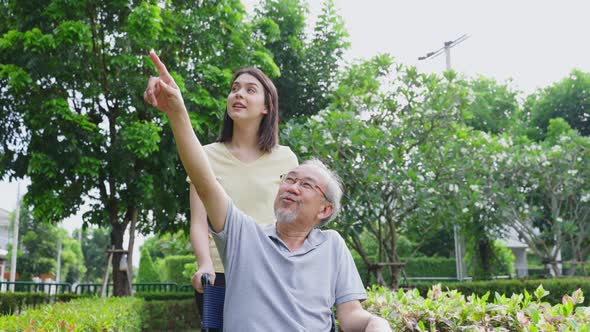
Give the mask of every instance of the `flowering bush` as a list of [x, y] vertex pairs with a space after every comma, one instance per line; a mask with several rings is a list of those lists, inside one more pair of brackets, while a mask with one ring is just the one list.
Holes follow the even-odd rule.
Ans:
[[490, 300], [490, 293], [481, 296], [474, 295], [466, 296], [455, 290], [443, 291], [440, 285], [435, 285], [429, 291], [426, 297], [422, 297], [417, 289], [406, 291], [401, 290], [393, 292], [385, 288], [374, 286], [368, 294], [368, 299], [363, 303], [366, 309], [387, 319], [391, 324], [394, 331], [523, 331], [527, 332], [548, 331], [590, 331], [590, 308], [581, 306], [576, 306], [584, 301], [582, 290], [577, 290], [571, 295], [564, 295], [560, 304], [552, 305], [542, 300], [548, 293], [541, 284], [532, 294], [525, 290], [523, 294], [514, 294], [509, 297], [496, 293]]

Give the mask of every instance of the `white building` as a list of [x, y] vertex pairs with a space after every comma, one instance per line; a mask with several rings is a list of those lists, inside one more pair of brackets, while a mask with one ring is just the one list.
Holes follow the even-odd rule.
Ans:
[[504, 240], [506, 242], [506, 246], [511, 249], [515, 258], [514, 265], [515, 270], [517, 278], [523, 278], [528, 276], [528, 269], [527, 254], [528, 244], [524, 243], [518, 238], [518, 234], [512, 228]]

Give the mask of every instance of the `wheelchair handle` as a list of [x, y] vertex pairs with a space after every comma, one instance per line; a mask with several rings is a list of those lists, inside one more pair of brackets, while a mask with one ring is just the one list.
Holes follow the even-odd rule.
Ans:
[[209, 274], [205, 273], [201, 275], [201, 280], [203, 287], [206, 286], [211, 286], [211, 278]]

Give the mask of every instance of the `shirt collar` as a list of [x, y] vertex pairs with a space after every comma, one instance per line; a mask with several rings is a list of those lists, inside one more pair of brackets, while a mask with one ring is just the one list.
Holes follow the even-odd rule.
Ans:
[[[304, 242], [303, 246], [297, 251], [303, 250], [306, 252], [318, 246], [327, 240], [327, 236], [321, 229], [314, 228], [310, 232]], [[263, 226], [264, 233], [271, 238], [277, 240], [284, 245], [284, 244], [279, 235], [276, 228], [277, 222]]]

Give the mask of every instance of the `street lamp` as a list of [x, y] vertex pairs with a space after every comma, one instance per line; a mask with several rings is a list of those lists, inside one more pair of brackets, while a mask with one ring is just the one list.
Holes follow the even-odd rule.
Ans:
[[[465, 246], [463, 237], [460, 234], [460, 228], [458, 225], [454, 225], [453, 229], [454, 237], [455, 254], [456, 262], [456, 272], [458, 281], [463, 281], [467, 275], [465, 270], [464, 259], [464, 254]], [[446, 57], [446, 70], [448, 71], [452, 70], [451, 65], [450, 49], [464, 41], [470, 37], [469, 35], [465, 34], [453, 41], [448, 41], [444, 42], [444, 46], [436, 51], [429, 52], [424, 56], [419, 57], [418, 60], [424, 60], [431, 59], [435, 58], [444, 52]]]
[[455, 46], [468, 39], [471, 36], [465, 34], [453, 41], [448, 41], [444, 42], [444, 46], [437, 50], [432, 52], [429, 52], [424, 56], [419, 57], [418, 60], [424, 60], [437, 57], [444, 52], [446, 56], [446, 69], [447, 71], [451, 70], [451, 66], [450, 49]]

